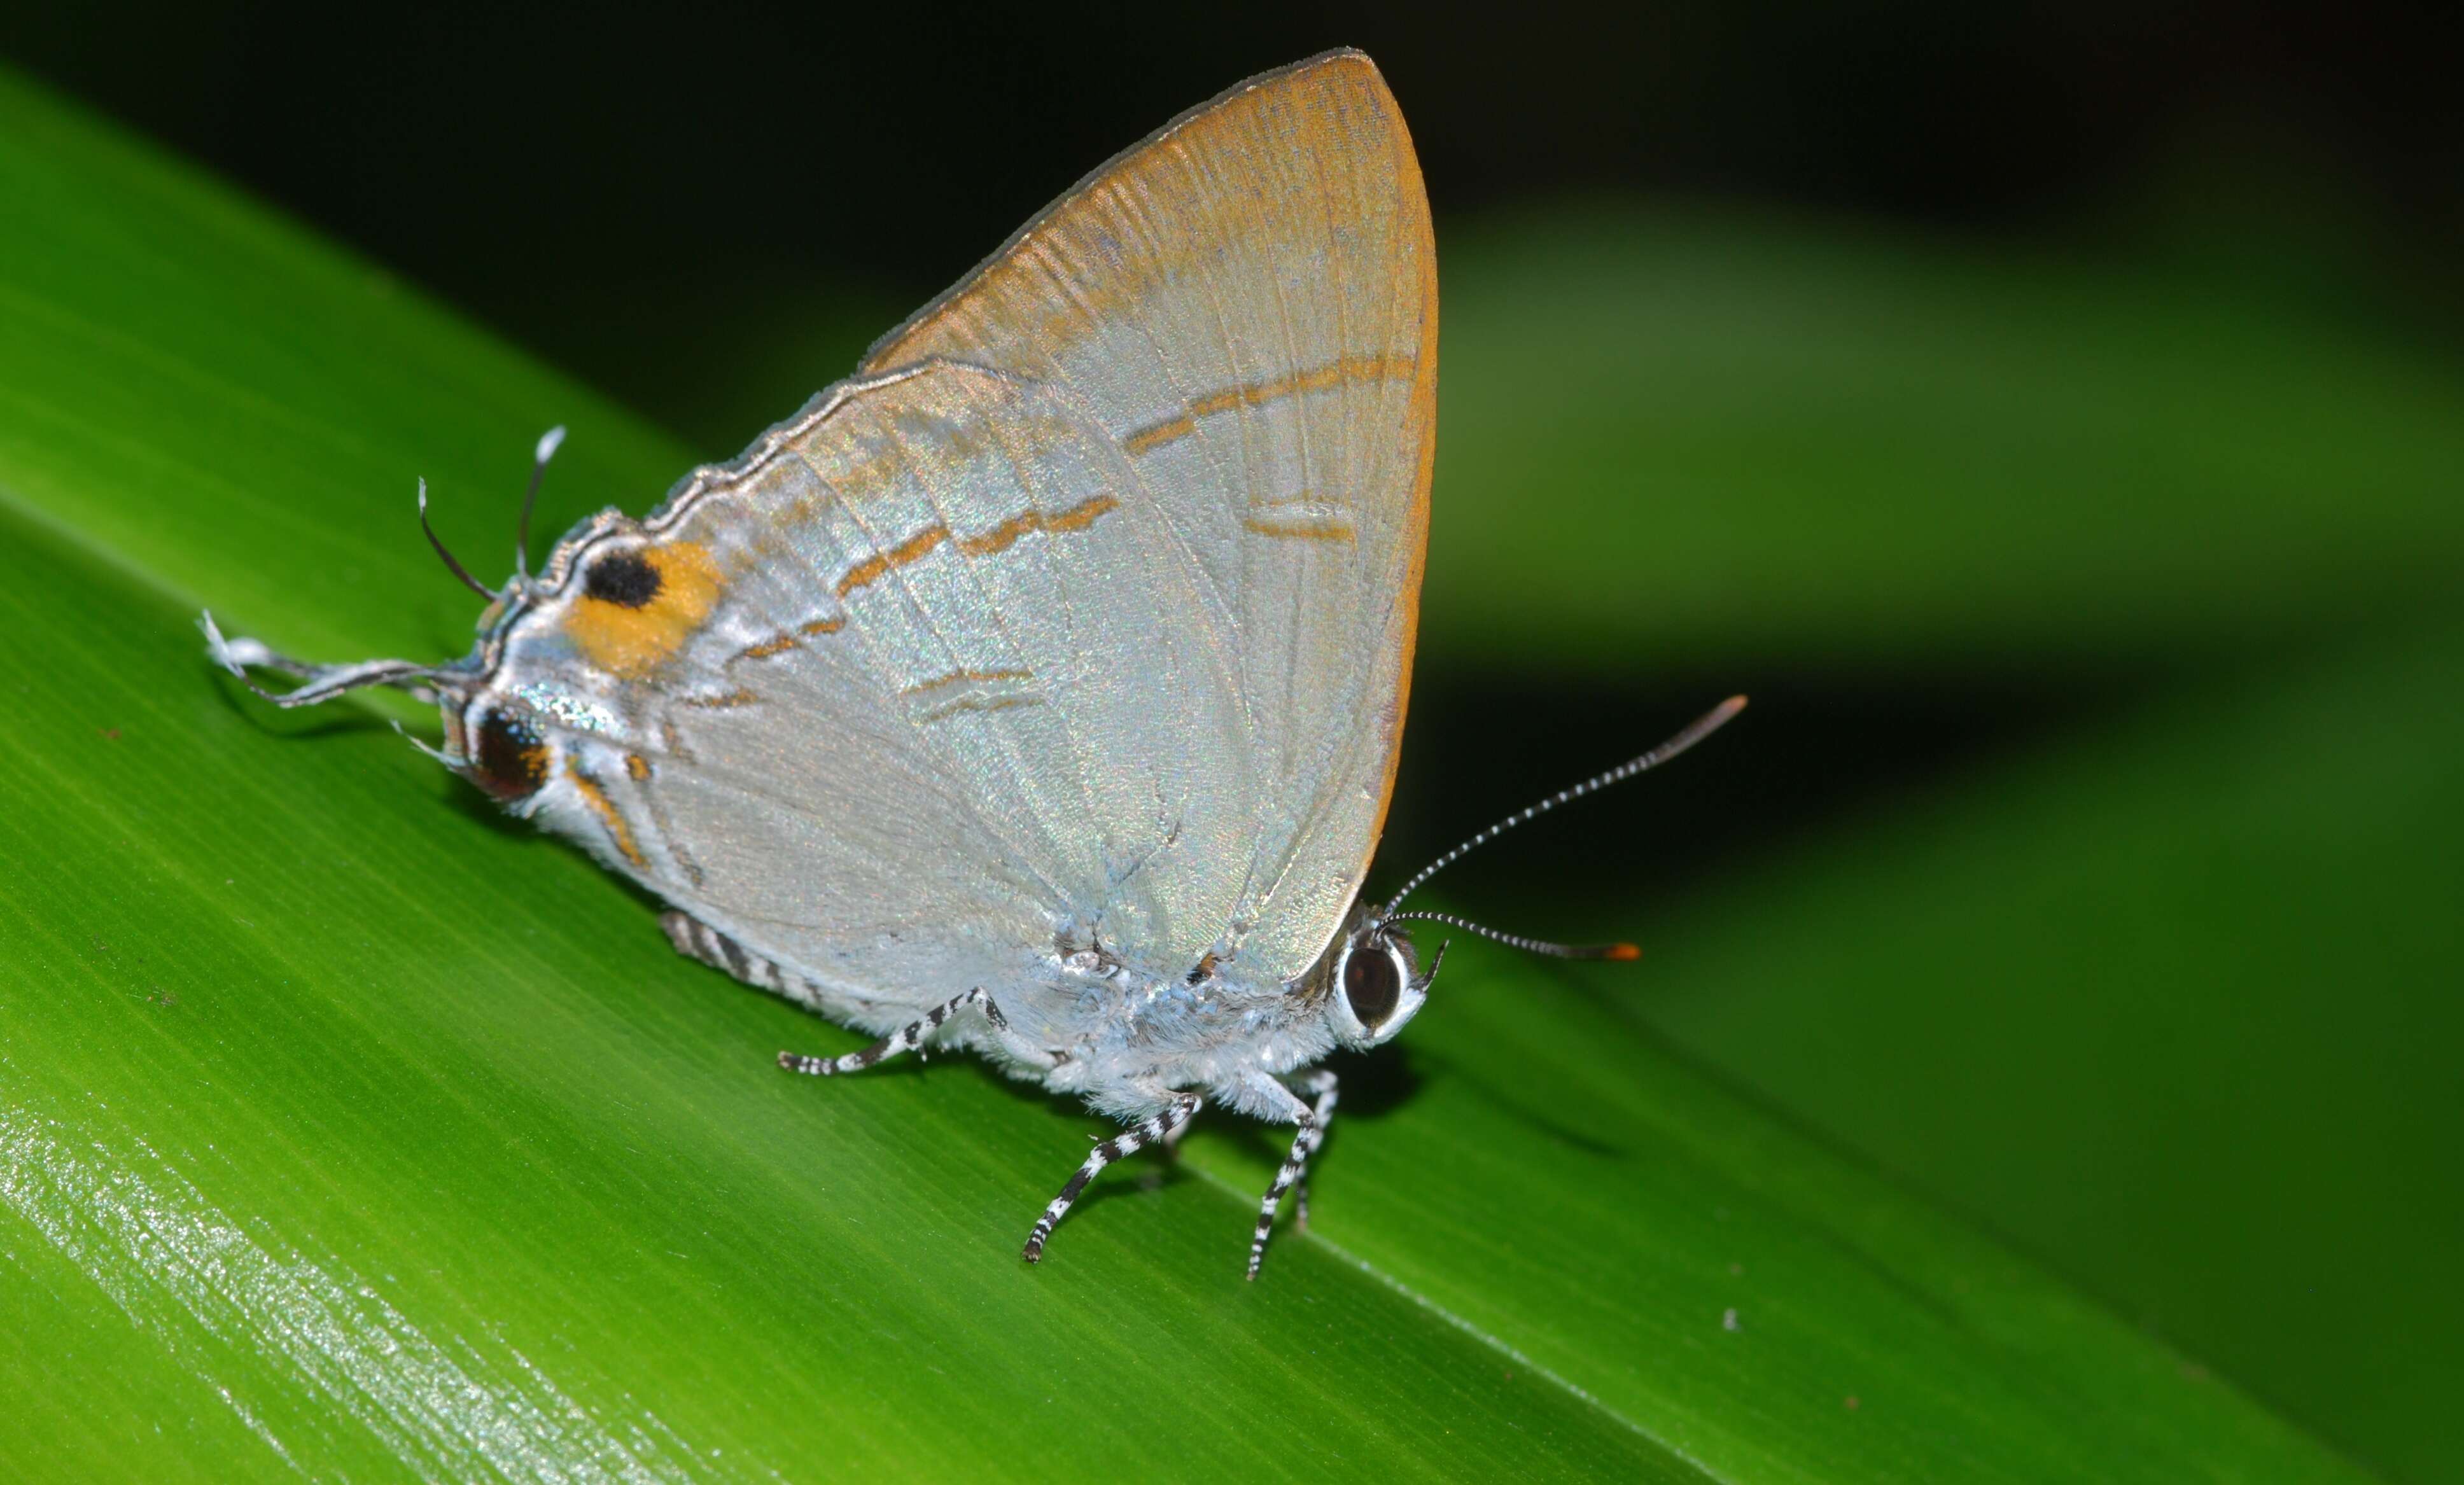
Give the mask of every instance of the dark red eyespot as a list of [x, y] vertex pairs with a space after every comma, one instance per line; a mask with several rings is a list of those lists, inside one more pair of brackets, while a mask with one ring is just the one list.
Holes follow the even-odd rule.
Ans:
[[1399, 1001], [1402, 986], [1401, 974], [1393, 955], [1377, 943], [1366, 943], [1355, 948], [1346, 958], [1343, 974], [1343, 990], [1354, 1018], [1364, 1030], [1375, 1032], [1393, 1015]]
[[475, 731], [475, 746], [472, 751], [469, 776], [500, 801], [511, 802], [526, 797], [545, 783], [550, 752], [528, 723], [503, 711], [491, 711]]

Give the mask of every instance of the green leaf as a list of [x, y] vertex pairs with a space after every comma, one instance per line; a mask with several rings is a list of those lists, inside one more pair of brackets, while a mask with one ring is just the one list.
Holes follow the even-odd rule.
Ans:
[[2360, 1473], [2189, 1364], [1696, 1072], [1596, 997], [1603, 981], [1497, 961], [1461, 966], [1404, 1044], [1345, 1067], [1353, 1092], [1316, 1181], [1312, 1232], [1281, 1237], [1261, 1283], [1240, 1279], [1248, 1218], [1275, 1156], [1269, 1133], [1212, 1121], [1179, 1162], [1114, 1171], [1028, 1271], [1015, 1244], [1098, 1125], [1083, 1113], [947, 1059], [822, 1085], [769, 1070], [776, 1047], [847, 1048], [855, 1038], [673, 956], [641, 898], [570, 851], [506, 821], [360, 708], [277, 715], [204, 665], [190, 611], [205, 597], [234, 625], [316, 654], [460, 650], [470, 607], [412, 534], [407, 477], [427, 473], [466, 553], [510, 511], [532, 435], [552, 420], [575, 429], [552, 487], [561, 514], [605, 498], [641, 508], [683, 467], [674, 445], [290, 229], [16, 83], [0, 80], [0, 619], [12, 649], [0, 805], [0, 1380], [11, 1400], [0, 1464], [18, 1477], [449, 1476], [1083, 1475], [1754, 1479], [2352, 1479]]

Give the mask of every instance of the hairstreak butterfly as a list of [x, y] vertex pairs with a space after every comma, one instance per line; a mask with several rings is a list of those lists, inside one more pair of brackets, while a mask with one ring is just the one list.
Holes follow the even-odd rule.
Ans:
[[[1392, 94], [1365, 55], [1338, 51], [1248, 81], [1176, 120], [1084, 180], [733, 464], [694, 470], [646, 518], [602, 511], [495, 593], [439, 556], [489, 600], [473, 653], [452, 664], [304, 665], [205, 624], [218, 661], [294, 675], [285, 707], [391, 685], [441, 707], [444, 764], [672, 905], [661, 922], [678, 951], [884, 1039], [843, 1057], [781, 1055], [792, 1072], [843, 1075], [931, 1042], [962, 1047], [1119, 1120], [1031, 1228], [1029, 1262], [1087, 1183], [1111, 1161], [1175, 1135], [1209, 1102], [1299, 1130], [1258, 1214], [1248, 1263], [1254, 1278], [1281, 1198], [1300, 1183], [1336, 1103], [1329, 1053], [1386, 1041], [1419, 1012], [1443, 951], [1423, 966], [1402, 920], [1430, 917], [1359, 900], [1389, 799], [1410, 680], [1434, 445], [1438, 279], [1419, 167]], [[1405, 891], [1498, 830], [1674, 754], [1735, 712], [1732, 701], [1660, 749], [1508, 819], [1435, 862]], [[1544, 952], [1630, 958], [1631, 949], [1574, 950], [1490, 934]], [[531, 495], [561, 435], [541, 439]]]

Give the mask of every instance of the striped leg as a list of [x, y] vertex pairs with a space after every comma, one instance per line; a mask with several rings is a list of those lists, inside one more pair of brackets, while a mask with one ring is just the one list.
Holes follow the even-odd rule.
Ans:
[[796, 999], [807, 998], [798, 994], [798, 987], [775, 962], [750, 950], [731, 937], [683, 912], [672, 910], [663, 912], [658, 922], [671, 943], [680, 953], [731, 975], [742, 982]]
[[[1318, 1123], [1309, 1140], [1306, 1159], [1312, 1158], [1324, 1140], [1326, 1125], [1335, 1105], [1334, 1076], [1331, 1070], [1321, 1069], [1302, 1084], [1309, 1093], [1324, 1095], [1315, 1111]], [[1309, 1184], [1305, 1168], [1294, 1185], [1294, 1232], [1307, 1232], [1309, 1218]]]
[[1034, 1225], [1022, 1254], [1029, 1264], [1039, 1262], [1048, 1236], [1090, 1181], [1109, 1165], [1151, 1144], [1167, 1139], [1187, 1124], [1203, 1103], [1196, 1094], [1178, 1093], [1165, 1108], [1114, 1136], [1097, 1144]]
[[1335, 1075], [1331, 1070], [1319, 1069], [1301, 1081], [1300, 1092], [1315, 1096], [1315, 1106], [1295, 1108], [1299, 1127], [1289, 1153], [1263, 1199], [1248, 1259], [1247, 1278], [1256, 1279], [1280, 1202], [1287, 1190], [1297, 1188], [1295, 1227], [1306, 1227], [1306, 1174], [1309, 1162], [1321, 1144], [1337, 1101]]
[[927, 1015], [882, 1040], [861, 1050], [834, 1058], [803, 1056], [783, 1051], [779, 1054], [779, 1064], [786, 1071], [825, 1077], [860, 1071], [870, 1067], [891, 1057], [915, 1049], [929, 1034], [944, 1025], [952, 1016], [970, 1006], [978, 1006], [996, 1029], [1005, 1033], [1009, 1027], [995, 1002], [981, 987], [976, 987], [931, 1010]]

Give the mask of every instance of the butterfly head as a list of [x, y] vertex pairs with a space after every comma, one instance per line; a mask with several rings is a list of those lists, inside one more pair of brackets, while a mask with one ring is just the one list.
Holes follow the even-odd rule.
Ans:
[[1327, 1016], [1338, 1042], [1355, 1050], [1375, 1046], [1393, 1037], [1420, 1010], [1443, 955], [1442, 947], [1423, 972], [1408, 930], [1363, 913], [1336, 945], [1328, 967]]
[[420, 527], [448, 571], [489, 602], [477, 621], [478, 642], [468, 657], [437, 666], [387, 659], [338, 665], [312, 665], [290, 659], [253, 640], [224, 637], [209, 613], [201, 620], [213, 660], [245, 681], [252, 667], [284, 673], [301, 683], [278, 694], [249, 684], [255, 694], [285, 708], [311, 706], [365, 688], [392, 688], [437, 706], [442, 712], [445, 748], [421, 748], [509, 806], [521, 807], [541, 789], [556, 769], [555, 726], [587, 725], [591, 718], [572, 714], [582, 704], [502, 683], [519, 645], [539, 645], [531, 617], [553, 599], [572, 621], [549, 640], [597, 660], [607, 650], [621, 663], [658, 659], [708, 609], [715, 582], [702, 549], [683, 543], [608, 542], [599, 559], [568, 580], [565, 570], [590, 539], [627, 523], [612, 510], [584, 523], [551, 555], [548, 572], [533, 576], [526, 550], [532, 513], [545, 470], [565, 435], [560, 426], [539, 438], [517, 533], [516, 575], [499, 590], [474, 579], [429, 526], [426, 481], [417, 486]]
[[1419, 1010], [1445, 954], [1442, 941], [1423, 972], [1404, 923], [1408, 920], [1437, 922], [1530, 952], [1556, 958], [1630, 961], [1640, 956], [1633, 944], [1569, 945], [1507, 933], [1443, 911], [1402, 911], [1403, 900], [1444, 867], [1510, 829], [1572, 800], [1651, 769], [1683, 753], [1735, 716], [1747, 704], [1742, 696], [1730, 698], [1654, 750], [1503, 819], [1434, 860], [1381, 906], [1364, 902], [1355, 906], [1347, 928], [1323, 960], [1318, 982], [1330, 1025], [1339, 1044], [1355, 1049], [1375, 1046], [1393, 1037]]

